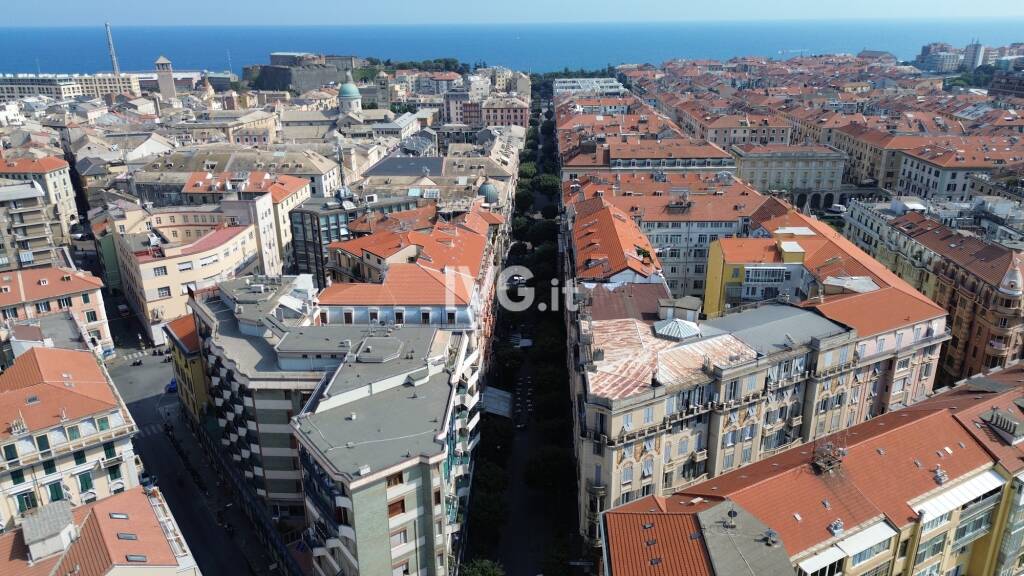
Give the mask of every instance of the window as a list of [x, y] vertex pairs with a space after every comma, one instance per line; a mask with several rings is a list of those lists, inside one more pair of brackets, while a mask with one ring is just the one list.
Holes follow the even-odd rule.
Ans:
[[28, 492], [17, 495], [17, 500], [19, 513], [24, 513], [37, 507], [38, 503], [34, 492]]
[[165, 266], [154, 267], [153, 272], [155, 277], [166, 276], [167, 274], [167, 270], [166, 266]]
[[946, 541], [947, 533], [942, 533], [920, 544], [918, 548], [915, 565], [921, 564], [931, 558], [942, 553]]
[[852, 565], [856, 566], [876, 556], [889, 549], [891, 541], [891, 538], [874, 545], [862, 551], [855, 554], [852, 559]]
[[649, 424], [653, 422], [654, 418], [654, 411], [653, 407], [645, 407], [643, 412], [644, 418], [644, 423]]
[[36, 444], [40, 452], [46, 452], [50, 450], [50, 446], [48, 436], [44, 435], [39, 435], [41, 436], [36, 437]]
[[401, 531], [391, 534], [390, 539], [390, 544], [392, 548], [400, 546], [407, 543], [408, 539], [407, 530], [401, 530]]
[[626, 484], [632, 482], [633, 478], [633, 469], [632, 464], [627, 464], [622, 467], [621, 473], [621, 483]]
[[7, 444], [3, 448], [4, 457], [7, 462], [16, 461], [18, 458], [18, 454], [16, 446], [13, 444]]
[[404, 311], [398, 310], [397, 309], [394, 313], [395, 317], [395, 324], [400, 324], [398, 325], [404, 324]]
[[88, 310], [87, 312], [86, 310], [86, 318], [87, 322], [95, 322], [99, 319], [98, 318], [96, 311], [92, 310]]
[[653, 473], [653, 469], [654, 465], [653, 458], [646, 458], [642, 463], [642, 478], [646, 479], [651, 477]]
[[105, 431], [109, 429], [109, 421], [108, 417], [101, 417], [96, 420], [96, 424], [99, 431]]
[[13, 319], [18, 319], [18, 308], [7, 308], [2, 310], [2, 316], [4, 320]]
[[55, 502], [59, 501], [64, 500], [65, 496], [62, 485], [60, 481], [47, 484], [47, 489], [50, 502]]
[[62, 297], [58, 299], [58, 308], [63, 309], [70, 308], [72, 304], [70, 297]]
[[43, 313], [44, 312], [50, 312], [51, 308], [49, 301], [45, 301], [47, 302], [42, 302], [36, 303], [37, 312]]
[[178, 263], [177, 268], [179, 272], [188, 271], [193, 269], [193, 261], [187, 261]]
[[76, 440], [80, 438], [80, 432], [78, 426], [70, 426], [65, 429], [69, 440]]
[[406, 510], [404, 498], [400, 500], [396, 501], [388, 504], [388, 517], [391, 518], [404, 514]]
[[403, 476], [400, 472], [395, 474], [389, 475], [386, 479], [386, 486], [389, 488], [397, 486], [403, 483]]
[[171, 295], [171, 291], [170, 287], [159, 287], [157, 294], [158, 298], [169, 298]]
[[81, 493], [88, 492], [93, 490], [94, 486], [92, 477], [90, 472], [86, 472], [79, 475], [78, 478], [79, 489]]
[[392, 576], [407, 576], [411, 574], [408, 560], [399, 565], [393, 567]]
[[56, 467], [55, 463], [52, 459], [43, 462], [44, 474], [48, 475], [56, 472]]
[[89, 294], [87, 293], [86, 293], [82, 295], [82, 300], [84, 304], [88, 304], [91, 302], [91, 298]]
[[896, 371], [903, 370], [909, 368], [910, 362], [910, 358], [905, 358], [898, 361], [896, 365]]
[[11, 476], [12, 484], [17, 485], [24, 483], [25, 479], [24, 475], [24, 471], [20, 469], [11, 472]]
[[107, 459], [116, 457], [117, 453], [113, 442], [107, 442], [103, 444], [104, 454]]
[[86, 456], [84, 450], [78, 450], [73, 453], [74, 460], [76, 465], [85, 464], [86, 460]]
[[450, 324], [455, 324], [456, 322], [456, 312], [454, 311], [448, 311], [447, 314], [447, 323]]
[[724, 457], [723, 462], [723, 470], [730, 470], [734, 465], [734, 453], [729, 453]]
[[632, 430], [632, 413], [628, 413], [623, 415], [623, 428], [628, 431]]

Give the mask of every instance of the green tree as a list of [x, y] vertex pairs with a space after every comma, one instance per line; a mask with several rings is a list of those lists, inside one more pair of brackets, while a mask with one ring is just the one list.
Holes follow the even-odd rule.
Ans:
[[461, 574], [464, 576], [505, 576], [506, 573], [501, 565], [493, 561], [481, 558], [477, 558], [462, 567]]
[[532, 207], [534, 202], [533, 195], [529, 192], [522, 191], [524, 192], [519, 192], [515, 195], [516, 209], [518, 213], [528, 213]]
[[558, 208], [553, 204], [549, 204], [544, 206], [541, 210], [542, 216], [546, 219], [552, 220], [557, 217], [558, 212]]
[[545, 120], [541, 125], [540, 131], [542, 135], [546, 136], [550, 136], [554, 134], [555, 129], [555, 125], [554, 121], [550, 120]]
[[558, 195], [562, 188], [560, 179], [553, 174], [542, 174], [542, 175], [534, 179], [533, 182], [535, 190], [549, 197], [549, 198]]
[[520, 178], [526, 178], [533, 179], [537, 174], [537, 167], [535, 163], [531, 162], [524, 162], [519, 167], [519, 174]]
[[559, 229], [558, 223], [551, 220], [542, 220], [534, 223], [531, 227], [527, 234], [527, 240], [533, 244], [538, 245], [547, 242], [553, 242], [557, 241]]
[[544, 113], [546, 120], [550, 121], [554, 118], [554, 113], [552, 109], [548, 108]]

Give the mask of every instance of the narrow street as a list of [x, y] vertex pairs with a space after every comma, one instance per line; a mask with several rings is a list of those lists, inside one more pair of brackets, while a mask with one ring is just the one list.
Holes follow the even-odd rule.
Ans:
[[[202, 450], [184, 421], [179, 402], [174, 394], [164, 394], [164, 387], [174, 376], [171, 362], [161, 362], [167, 356], [153, 356], [150, 349], [143, 350], [138, 347], [134, 318], [111, 320], [112, 331], [118, 334], [118, 358], [107, 362], [107, 369], [139, 429], [134, 441], [136, 453], [141, 457], [145, 470], [155, 477], [203, 574], [208, 576], [252, 574], [258, 576], [270, 574], [268, 561], [244, 514], [229, 507], [224, 515], [225, 525], [218, 525], [216, 510], [222, 509], [231, 500], [217, 488], [217, 478], [205, 460]], [[182, 453], [194, 467], [203, 486], [198, 487], [164, 428], [168, 423]], [[143, 366], [130, 366], [133, 358], [142, 358]], [[233, 527], [233, 536], [225, 527], [228, 523]], [[135, 344], [131, 348], [120, 344]]]

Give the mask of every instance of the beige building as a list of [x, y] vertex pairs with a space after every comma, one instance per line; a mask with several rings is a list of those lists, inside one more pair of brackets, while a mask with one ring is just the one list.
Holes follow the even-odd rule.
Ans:
[[506, 126], [515, 125], [524, 127], [528, 126], [530, 108], [527, 100], [516, 96], [504, 95], [494, 95], [485, 99], [480, 107], [484, 126]]
[[769, 145], [746, 144], [732, 146], [730, 151], [736, 159], [736, 175], [759, 191], [773, 190], [836, 191], [840, 190], [845, 163], [845, 155], [825, 145]]
[[256, 237], [258, 228], [252, 224], [236, 224], [237, 220], [220, 211], [177, 208], [150, 212], [146, 210], [125, 212], [132, 220], [114, 222], [120, 233], [115, 236], [117, 259], [127, 302], [136, 314], [151, 330], [146, 336], [158, 345], [166, 342], [163, 327], [170, 321], [187, 313], [188, 290], [209, 287], [221, 281], [252, 273], [261, 267], [261, 251]]
[[67, 501], [73, 506], [80, 506], [130, 489], [138, 484], [138, 474], [131, 440], [138, 429], [102, 365], [89, 352], [47, 348], [34, 348], [18, 358], [14, 364], [0, 375], [3, 421], [11, 423], [0, 436], [3, 457], [0, 466], [0, 521], [6, 530], [21, 524], [26, 514], [49, 503]]
[[36, 96], [45, 96], [60, 100], [66, 100], [77, 96], [100, 97], [109, 94], [119, 94], [126, 93], [136, 96], [141, 95], [138, 75], [122, 74], [118, 76], [111, 74], [83, 75], [17, 74], [15, 75], [0, 75], [0, 102], [16, 100]]
[[69, 229], [72, 224], [78, 221], [78, 215], [75, 199], [75, 193], [70, 176], [69, 164], [62, 159], [51, 156], [37, 159], [29, 158], [0, 160], [0, 178], [37, 182], [45, 194], [45, 201], [51, 208], [49, 216], [53, 221], [54, 240], [59, 244], [70, 243]]

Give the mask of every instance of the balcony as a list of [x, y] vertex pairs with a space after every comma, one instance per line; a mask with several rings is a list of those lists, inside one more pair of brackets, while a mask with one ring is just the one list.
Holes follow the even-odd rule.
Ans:
[[693, 453], [694, 460], [698, 462], [707, 460], [707, 451], [705, 448], [704, 450], [700, 450]]
[[986, 346], [986, 353], [995, 356], [1005, 356], [1009, 353], [1009, 348], [1004, 341], [990, 340]]
[[593, 479], [588, 479], [586, 485], [587, 491], [590, 495], [595, 496], [602, 497], [607, 495], [607, 486], [603, 484], [599, 484], [595, 483]]
[[802, 415], [798, 415], [789, 417], [789, 423], [790, 427], [799, 427], [802, 423]]

